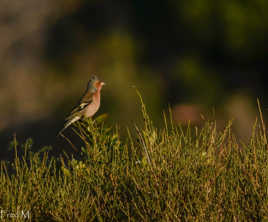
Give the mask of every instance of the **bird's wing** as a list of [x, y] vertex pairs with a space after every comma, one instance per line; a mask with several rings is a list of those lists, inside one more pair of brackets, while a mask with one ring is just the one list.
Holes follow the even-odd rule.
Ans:
[[91, 103], [92, 101], [93, 94], [97, 91], [93, 90], [89, 90], [87, 89], [83, 95], [80, 101], [80, 104], [87, 103]]
[[66, 123], [65, 122], [64, 127], [59, 133], [60, 134], [68, 127], [73, 123], [80, 119], [82, 115], [81, 116], [81, 111], [82, 111], [91, 103], [87, 103], [83, 102], [85, 103], [80, 103], [80, 105], [73, 109], [69, 116], [65, 119]]
[[93, 97], [93, 93], [94, 95], [95, 91], [90, 91], [87, 89], [81, 99], [79, 105], [74, 108], [70, 114], [65, 120], [66, 120], [64, 127], [59, 133], [60, 134], [69, 126], [73, 123], [80, 119], [81, 118], [83, 113], [82, 112], [91, 102], [92, 104]]
[[72, 110], [70, 114], [66, 119], [67, 120], [69, 120], [75, 117], [75, 116], [79, 116], [81, 112], [82, 111], [86, 108], [84, 107], [88, 107], [86, 106], [90, 104], [91, 103], [80, 103], [80, 105], [76, 107]]
[[86, 92], [83, 96], [81, 100], [80, 99], [80, 104], [74, 108], [70, 114], [66, 119], [67, 120], [73, 119], [74, 117], [79, 116], [84, 109], [92, 102], [92, 96], [93, 94], [89, 92]]

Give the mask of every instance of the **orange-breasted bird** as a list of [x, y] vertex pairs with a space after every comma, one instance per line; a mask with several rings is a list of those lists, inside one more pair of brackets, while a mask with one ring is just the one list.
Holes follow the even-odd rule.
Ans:
[[68, 127], [75, 122], [82, 118], [88, 118], [93, 116], [98, 110], [100, 106], [101, 92], [102, 86], [106, 84], [105, 83], [100, 81], [96, 75], [93, 75], [88, 82], [86, 90], [82, 97], [78, 106], [74, 108], [72, 112], [70, 114], [66, 119], [66, 124], [65, 122], [63, 129], [58, 133], [60, 134]]

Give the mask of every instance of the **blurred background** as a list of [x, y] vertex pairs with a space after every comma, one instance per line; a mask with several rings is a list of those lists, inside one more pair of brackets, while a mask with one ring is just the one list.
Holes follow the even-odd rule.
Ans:
[[231, 119], [234, 121], [234, 129], [242, 138], [248, 138], [257, 114], [256, 97], [260, 98], [263, 108], [268, 103], [266, 83], [268, 78], [267, 73], [268, 1], [260, 0], [239, 0], [225, 1], [203, 0], [132, 1], [74, 0], [47, 1], [25, 0], [0, 0], [0, 125], [1, 159], [5, 157], [8, 145], [14, 133], [21, 139], [32, 137], [38, 146], [51, 145], [61, 148], [64, 144], [57, 141], [56, 135], [63, 125], [64, 119], [76, 104], [84, 91], [90, 74], [94, 74], [107, 83], [102, 92], [102, 105], [97, 115], [108, 113], [107, 124], [116, 124], [123, 128], [140, 120], [140, 107], [138, 97], [133, 86], [138, 88], [156, 125], [161, 125], [162, 113], [170, 107], [176, 123], [186, 123], [189, 119], [194, 124], [202, 124], [201, 114], [206, 118], [218, 119], [219, 127]]

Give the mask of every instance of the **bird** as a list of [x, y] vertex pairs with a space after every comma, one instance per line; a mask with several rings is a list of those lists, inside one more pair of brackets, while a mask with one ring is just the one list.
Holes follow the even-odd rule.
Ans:
[[66, 119], [65, 118], [66, 122], [64, 125], [63, 129], [60, 130], [59, 134], [62, 134], [63, 131], [72, 124], [77, 121], [83, 118], [89, 118], [93, 116], [98, 110], [100, 106], [101, 89], [105, 84], [104, 82], [100, 81], [96, 75], [92, 75], [89, 81], [88, 82], [87, 87], [80, 101], [79, 105], [77, 105]]

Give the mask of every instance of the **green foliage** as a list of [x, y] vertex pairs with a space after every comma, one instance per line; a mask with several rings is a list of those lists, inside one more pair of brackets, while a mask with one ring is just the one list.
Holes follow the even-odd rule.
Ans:
[[8, 218], [6, 212], [15, 213], [21, 210], [30, 211], [30, 221], [258, 221], [268, 219], [268, 169], [267, 165], [268, 157], [265, 129], [262, 119], [253, 126], [251, 139], [247, 144], [238, 140], [232, 132], [232, 122], [228, 123], [223, 131], [216, 130], [216, 122], [212, 121], [206, 122], [203, 127], [187, 126], [185, 130], [182, 126], [175, 126], [170, 118], [163, 117], [165, 124], [163, 129], [154, 128], [141, 98], [144, 121], [144, 127], [135, 127], [136, 135], [129, 134], [128, 138], [124, 140], [120, 139], [118, 130], [106, 128], [101, 121], [85, 121], [76, 125], [75, 132], [80, 136], [84, 143], [80, 150], [82, 158], [77, 160], [73, 157], [55, 159], [49, 158], [47, 149], [34, 154], [30, 149], [33, 144], [31, 139], [19, 146], [15, 137], [12, 144], [16, 154], [13, 163], [1, 162], [0, 175], [0, 210], [4, 210], [5, 221], [21, 221], [22, 218]]

